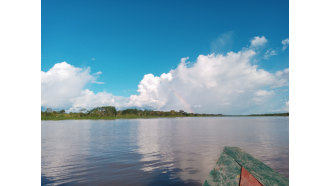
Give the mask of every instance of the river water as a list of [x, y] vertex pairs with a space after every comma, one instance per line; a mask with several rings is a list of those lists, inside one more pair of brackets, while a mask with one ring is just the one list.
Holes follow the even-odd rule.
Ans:
[[221, 153], [224, 146], [238, 146], [283, 175], [289, 178], [289, 117], [196, 117], [194, 118], [171, 118], [147, 119], [90, 120], [41, 121], [42, 130], [41, 177], [42, 185], [168, 185], [201, 185], [216, 162]]

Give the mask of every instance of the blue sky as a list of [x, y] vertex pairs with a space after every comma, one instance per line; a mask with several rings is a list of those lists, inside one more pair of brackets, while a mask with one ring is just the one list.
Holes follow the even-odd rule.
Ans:
[[[85, 83], [82, 88], [95, 92], [105, 92], [128, 98], [132, 95], [138, 94], [138, 86], [145, 75], [150, 73], [157, 77], [163, 73], [167, 73], [172, 69], [176, 69], [180, 62], [181, 58], [188, 57], [191, 64], [195, 63], [199, 55], [220, 54], [226, 55], [229, 51], [238, 52], [250, 47], [250, 42], [257, 36], [266, 38], [267, 42], [257, 50], [257, 54], [251, 60], [251, 64], [270, 73], [275, 73], [289, 67], [288, 49], [284, 50], [281, 41], [289, 37], [289, 1], [183, 1], [125, 1], [53, 0], [42, 0], [42, 32], [41, 71], [46, 72], [56, 64], [64, 61], [75, 67], [84, 69], [90, 67], [90, 75], [100, 71], [103, 73], [97, 76], [97, 81], [105, 84], [93, 83]], [[279, 101], [288, 100], [288, 92], [276, 94]], [[274, 55], [264, 58], [267, 51], [274, 51]], [[275, 107], [268, 110], [273, 111]]]

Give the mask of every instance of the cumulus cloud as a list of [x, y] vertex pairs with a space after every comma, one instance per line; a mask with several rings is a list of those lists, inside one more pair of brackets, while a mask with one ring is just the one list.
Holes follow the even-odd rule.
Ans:
[[161, 110], [182, 109], [189, 112], [224, 113], [234, 113], [263, 112], [270, 109], [272, 98], [275, 94], [276, 88], [287, 85], [288, 77], [288, 69], [274, 73], [271, 73], [259, 68], [255, 65], [252, 65], [251, 60], [256, 54], [252, 49], [236, 52], [230, 52], [225, 55], [218, 54], [204, 55], [200, 55], [197, 59], [197, 61], [188, 67], [187, 64], [187, 58], [183, 58], [177, 68], [165, 73], [158, 77], [151, 74], [145, 75], [138, 86], [138, 95], [132, 95], [128, 105], [143, 107], [150, 107]]
[[113, 96], [112, 94], [104, 92], [97, 93], [83, 88], [89, 83], [95, 83], [100, 84], [101, 82], [96, 81], [97, 77], [103, 73], [99, 71], [94, 74], [90, 74], [90, 68], [86, 68], [86, 69], [75, 67], [65, 62], [55, 64], [48, 72], [41, 71], [41, 106], [46, 107], [57, 109], [66, 109], [69, 111], [79, 111], [79, 109], [84, 108], [88, 109], [93, 107], [109, 105], [122, 106], [118, 104], [123, 103], [124, 98], [117, 96]]
[[53, 66], [49, 71], [45, 72], [41, 71], [41, 102], [42, 106], [46, 107], [57, 108], [65, 108], [70, 107], [72, 103], [72, 99], [73, 99], [80, 95], [81, 91], [85, 86], [89, 82], [95, 81], [95, 77], [90, 74], [90, 69], [88, 68], [84, 69], [75, 67], [65, 62], [61, 62], [63, 63], [58, 63]]
[[[190, 62], [188, 58], [182, 58], [178, 66], [170, 71], [157, 76], [153, 74], [146, 74], [139, 83], [137, 91], [139, 93], [126, 97], [116, 96], [107, 92], [100, 92], [96, 93], [84, 87], [89, 83], [98, 83], [96, 80], [103, 72], [90, 73], [90, 68], [81, 68], [75, 67], [65, 62], [55, 64], [49, 71], [45, 72], [41, 71], [42, 103], [42, 107], [60, 108], [64, 108], [68, 111], [76, 112], [83, 108], [89, 109], [94, 107], [110, 105], [120, 108], [134, 107], [145, 108], [149, 108], [157, 110], [183, 110], [187, 112], [206, 113], [239, 114], [263, 113], [283, 110], [283, 99], [287, 95], [282, 90], [288, 86], [289, 80], [289, 68], [273, 72], [267, 71], [258, 67], [253, 61], [257, 54], [256, 48], [250, 47], [237, 52], [229, 52], [226, 54], [219, 54], [199, 55], [195, 62]], [[261, 46], [267, 42], [266, 37], [256, 37], [251, 42], [251, 46]]]
[[267, 39], [263, 36], [262, 37], [256, 36], [250, 41], [251, 43], [250, 47], [251, 46], [252, 47], [256, 47], [254, 48], [260, 47], [266, 44], [267, 43]]
[[289, 45], [289, 38], [285, 38], [287, 39], [282, 40], [282, 42], [281, 42], [283, 46], [282, 45], [282, 49], [283, 51], [287, 49]]

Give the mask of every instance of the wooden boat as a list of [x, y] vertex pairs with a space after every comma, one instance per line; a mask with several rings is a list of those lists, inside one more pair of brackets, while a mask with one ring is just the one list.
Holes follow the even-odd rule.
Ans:
[[217, 162], [215, 167], [211, 170], [209, 175], [203, 184], [203, 186], [258, 186], [262, 185], [269, 186], [284, 186], [289, 185], [289, 181], [287, 177], [282, 176], [266, 165], [260, 161], [256, 159], [249, 154], [237, 147], [224, 147], [223, 152]]

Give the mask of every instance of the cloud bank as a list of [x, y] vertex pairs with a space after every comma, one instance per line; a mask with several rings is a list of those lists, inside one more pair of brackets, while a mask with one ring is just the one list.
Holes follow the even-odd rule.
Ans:
[[[82, 108], [92, 108], [98, 106], [112, 105], [118, 108], [134, 107], [145, 108], [149, 108], [157, 110], [183, 110], [187, 112], [206, 113], [241, 114], [287, 111], [288, 100], [283, 99], [283, 89], [287, 89], [289, 78], [289, 69], [284, 69], [272, 73], [260, 68], [252, 62], [253, 58], [257, 55], [252, 47], [237, 52], [229, 52], [226, 54], [219, 54], [199, 55], [195, 62], [190, 62], [188, 58], [182, 58], [177, 68], [171, 70], [158, 76], [151, 74], [145, 74], [138, 86], [137, 94], [127, 97], [115, 96], [107, 92], [102, 92], [96, 93], [84, 87], [89, 83], [96, 83], [97, 76], [103, 74], [99, 72], [92, 74], [89, 68], [84, 69], [75, 67], [65, 62], [56, 64], [47, 72], [41, 72], [42, 86], [42, 107], [64, 108], [68, 111], [78, 111]], [[251, 46], [255, 47], [264, 45], [267, 41], [265, 37], [255, 37], [251, 42]]]
[[276, 97], [277, 88], [288, 85], [288, 68], [274, 73], [270, 73], [251, 64], [251, 58], [256, 54], [252, 49], [235, 53], [231, 51], [225, 55], [218, 54], [200, 55], [192, 66], [188, 66], [187, 58], [183, 58], [177, 68], [165, 73], [158, 77], [151, 74], [145, 75], [138, 86], [138, 95], [134, 95], [130, 96], [129, 106], [150, 107], [160, 110], [177, 110], [182, 109], [189, 112], [224, 113], [228, 114], [233, 113], [239, 113], [262, 112], [276, 110], [276, 108], [271, 108], [274, 96]]

